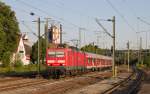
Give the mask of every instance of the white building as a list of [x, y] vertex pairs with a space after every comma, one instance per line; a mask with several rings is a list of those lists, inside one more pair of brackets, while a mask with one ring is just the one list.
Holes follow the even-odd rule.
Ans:
[[15, 54], [14, 55], [14, 60], [19, 59], [22, 61], [23, 65], [28, 65], [30, 62], [30, 57], [31, 49], [31, 45], [28, 38], [26, 34], [22, 35], [24, 34], [21, 34], [20, 37], [17, 49]]
[[60, 27], [57, 25], [52, 25], [49, 30], [48, 33], [48, 37], [49, 43], [60, 44]]

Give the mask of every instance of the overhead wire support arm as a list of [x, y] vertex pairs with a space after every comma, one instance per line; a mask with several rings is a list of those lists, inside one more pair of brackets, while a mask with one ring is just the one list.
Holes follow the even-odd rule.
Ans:
[[[100, 23], [98, 18], [95, 18], [96, 23], [104, 30], [106, 34], [108, 34], [111, 38], [115, 37], [113, 36], [106, 30], [104, 26]], [[109, 21], [109, 20], [108, 19], [108, 21]]]

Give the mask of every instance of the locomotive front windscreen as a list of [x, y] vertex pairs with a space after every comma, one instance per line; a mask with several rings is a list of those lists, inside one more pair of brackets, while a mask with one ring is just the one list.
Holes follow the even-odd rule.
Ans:
[[49, 51], [48, 53], [48, 57], [64, 57], [64, 55], [65, 55], [63, 51]]

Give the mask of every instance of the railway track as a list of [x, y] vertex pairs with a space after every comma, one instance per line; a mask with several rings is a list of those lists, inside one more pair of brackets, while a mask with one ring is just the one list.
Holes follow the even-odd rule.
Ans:
[[111, 77], [111, 72], [102, 73], [98, 72], [91, 72], [91, 73], [78, 76], [61, 79], [53, 79], [49, 80], [39, 79], [28, 79], [18, 80], [14, 82], [10, 81], [13, 83], [6, 82], [7, 84], [4, 83], [0, 84], [0, 94], [16, 94], [16, 92], [18, 92], [17, 94], [20, 94], [21, 91], [21, 94], [31, 94], [29, 93], [36, 94], [49, 94], [49, 92], [53, 94], [61, 94], [59, 93], [66, 94], [64, 93], [69, 92], [73, 90], [88, 86], [89, 85], [91, 85], [103, 80], [104, 79], [108, 77]]
[[[106, 71], [102, 72], [90, 72], [86, 74], [79, 75], [68, 77], [70, 76], [58, 79], [52, 79], [48, 80], [40, 79], [29, 79], [27, 78], [19, 80], [20, 79], [13, 81], [7, 82], [0, 84], [0, 94], [16, 94], [17, 91], [18, 93], [18, 94], [22, 93], [20, 94], [30, 94], [32, 91], [32, 94], [49, 94], [49, 92], [53, 94], [69, 94], [73, 91], [74, 92], [76, 92], [76, 90], [79, 90], [86, 87], [92, 86], [99, 82], [103, 81], [103, 80], [111, 77], [112, 75], [110, 71]], [[78, 94], [76, 93], [75, 93], [73, 94]]]
[[103, 94], [135, 94], [137, 92], [142, 81], [143, 74], [142, 70], [134, 68], [133, 71], [134, 71], [129, 77], [124, 80], [119, 82], [120, 83], [115, 84], [110, 88], [102, 93]]
[[7, 78], [3, 77], [5, 78], [0, 78], [0, 83], [2, 83], [10, 81], [14, 81], [24, 79], [21, 77], [12, 77], [14, 78], [8, 77], [9, 78], [5, 77]]
[[72, 91], [78, 89], [91, 85], [92, 85], [103, 80], [104, 79], [109, 76], [110, 78], [111, 74], [112, 73], [105, 73], [101, 74], [97, 73], [95, 74], [91, 73], [91, 74], [78, 77], [72, 78], [73, 79], [63, 80], [57, 83], [56, 81], [56, 83], [52, 83], [48, 84], [47, 85], [48, 88], [44, 88], [46, 89], [39, 91], [38, 93], [36, 92], [32, 94], [71, 94]]
[[[124, 94], [133, 94], [137, 93], [141, 84], [144, 74], [143, 71], [138, 69], [136, 75], [136, 79], [133, 80], [131, 84], [129, 84], [129, 86], [124, 90]], [[116, 93], [119, 94], [120, 94], [120, 92]], [[125, 93], [125, 92], [126, 92], [127, 93]]]
[[[47, 83], [50, 81], [41, 79], [39, 80], [34, 80], [28, 81], [24, 81], [20, 83], [16, 83], [5, 85], [0, 86], [0, 92], [4, 91], [8, 91], [20, 88], [31, 86], [41, 84]], [[19, 80], [19, 79], [18, 78], [18, 80]]]

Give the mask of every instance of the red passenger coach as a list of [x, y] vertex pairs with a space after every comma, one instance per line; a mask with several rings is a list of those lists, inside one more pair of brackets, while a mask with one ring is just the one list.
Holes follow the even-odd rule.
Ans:
[[80, 71], [87, 70], [98, 70], [102, 68], [107, 68], [112, 66], [112, 58], [107, 56], [100, 55], [89, 53], [84, 52], [69, 48], [49, 48], [51, 49], [47, 49], [46, 58], [46, 63], [50, 70], [51, 70], [56, 73], [56, 72], [58, 73], [62, 73], [67, 72], [71, 73], [76, 70]]

